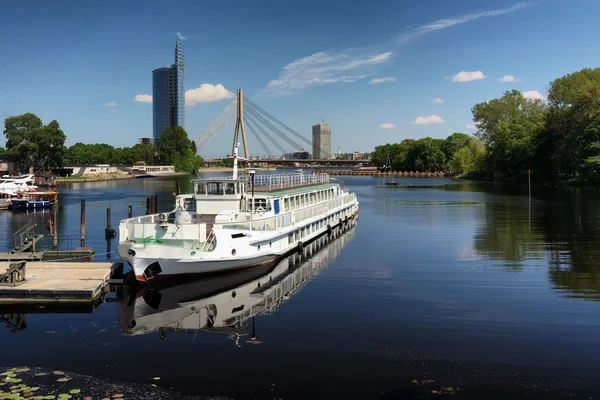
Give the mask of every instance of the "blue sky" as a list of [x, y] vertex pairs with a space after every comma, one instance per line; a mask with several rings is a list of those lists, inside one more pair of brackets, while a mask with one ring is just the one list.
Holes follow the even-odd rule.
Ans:
[[[116, 146], [129, 146], [152, 133], [152, 104], [133, 100], [139, 94], [151, 94], [151, 69], [172, 63], [177, 31], [187, 38], [183, 42], [187, 66], [186, 89], [201, 88], [189, 94], [196, 104], [187, 107], [187, 131], [192, 139], [232, 100], [222, 98], [218, 85], [231, 92], [243, 86], [245, 95], [308, 138], [311, 125], [323, 119], [333, 127], [332, 148], [344, 151], [369, 151], [378, 144], [428, 136], [443, 138], [456, 131], [474, 134], [470, 109], [474, 104], [500, 96], [504, 90], [517, 89], [535, 96], [544, 94], [550, 80], [585, 67], [596, 67], [600, 64], [598, 16], [600, 12], [599, 0], [543, 0], [532, 2], [466, 0], [320, 1], [272, 1], [187, 2], [121, 1], [86, 2], [76, 1], [29, 1], [0, 3], [0, 119], [32, 111], [45, 121], [58, 120], [67, 136], [67, 144], [104, 142]], [[205, 156], [228, 154], [233, 130], [232, 125], [200, 152]], [[265, 154], [257, 143], [250, 137], [251, 154]]]

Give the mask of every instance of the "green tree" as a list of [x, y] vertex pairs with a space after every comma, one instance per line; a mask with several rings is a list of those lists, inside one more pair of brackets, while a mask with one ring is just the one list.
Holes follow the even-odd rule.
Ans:
[[460, 176], [465, 175], [472, 171], [475, 165], [475, 159], [474, 155], [472, 151], [468, 146], [464, 146], [464, 147], [455, 152], [452, 156], [450, 163], [451, 172], [456, 174]]
[[452, 159], [455, 153], [464, 147], [467, 146], [470, 136], [466, 134], [456, 132], [444, 139], [443, 150], [448, 160]]
[[154, 145], [150, 144], [137, 144], [132, 147], [132, 155], [134, 162], [144, 162], [148, 165], [158, 165], [158, 155], [159, 157], [158, 149]]
[[536, 142], [545, 125], [546, 107], [542, 101], [527, 99], [518, 90], [506, 91], [501, 98], [477, 104], [472, 108], [473, 118], [478, 127], [477, 137], [485, 144], [489, 165], [495, 177], [504, 178], [514, 178], [526, 175], [531, 166], [536, 150]]
[[64, 145], [66, 137], [59, 124], [55, 119], [41, 129], [41, 133], [37, 139], [37, 142], [39, 147], [37, 159], [38, 166], [47, 167], [62, 167], [67, 148]]
[[64, 142], [66, 138], [57, 121], [51, 121], [48, 125], [44, 126], [40, 118], [30, 112], [22, 115], [10, 117], [5, 119], [5, 125], [4, 134], [7, 140], [6, 144], [7, 152], [18, 157], [22, 165], [26, 169], [33, 168], [57, 167], [62, 165], [65, 151]]
[[182, 171], [193, 172], [200, 169], [202, 162], [202, 158], [194, 153], [192, 146], [193, 142], [189, 140], [188, 136], [185, 130], [178, 126], [167, 129], [163, 132], [159, 140], [158, 151], [160, 162], [167, 165], [173, 165], [177, 171]]
[[2, 154], [6, 152], [5, 148], [1, 147], [0, 148], [0, 154]]
[[591, 69], [587, 68], [555, 80], [550, 85], [548, 95], [549, 111], [544, 135], [539, 139], [538, 161], [540, 165], [544, 165], [548, 170], [548, 177], [552, 179], [575, 179], [585, 181], [600, 181], [600, 68]]
[[410, 144], [406, 160], [406, 166], [410, 170], [425, 172], [445, 171], [446, 161], [446, 156], [443, 151], [444, 140], [440, 139], [434, 139], [430, 137], [426, 137], [418, 140]]

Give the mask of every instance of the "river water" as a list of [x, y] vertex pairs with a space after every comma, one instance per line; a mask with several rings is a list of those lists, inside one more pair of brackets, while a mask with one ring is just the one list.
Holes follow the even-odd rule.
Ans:
[[[356, 224], [314, 243], [302, 254], [265, 269], [143, 293], [126, 289], [112, 295], [92, 313], [64, 312], [43, 309], [23, 311], [2, 308], [3, 318], [26, 316], [26, 328], [15, 334], [0, 324], [0, 367], [30, 366], [62, 371], [125, 384], [154, 384], [170, 392], [167, 399], [185, 395], [267, 399], [342, 398], [389, 399], [436, 398], [600, 398], [600, 229], [600, 197], [595, 190], [533, 186], [531, 201], [526, 186], [463, 182], [441, 179], [401, 179], [402, 188], [377, 188], [377, 177], [342, 177], [347, 187], [359, 194], [360, 214]], [[95, 248], [97, 260], [116, 259], [116, 238], [112, 241], [109, 254], [104, 236], [106, 208], [111, 206], [113, 226], [127, 215], [127, 206], [132, 204], [135, 215], [144, 213], [146, 197], [158, 193], [161, 211], [171, 208], [175, 182], [153, 179], [73, 184], [60, 188], [59, 232], [63, 248], [78, 246], [80, 199], [86, 199], [86, 244]], [[39, 232], [47, 234], [48, 213], [16, 214], [0, 211], [0, 247], [6, 251], [14, 244], [12, 234], [24, 224], [35, 223]], [[171, 306], [176, 301], [192, 301], [186, 310]], [[221, 311], [207, 323], [207, 312]], [[182, 190], [191, 189], [183, 179]]]

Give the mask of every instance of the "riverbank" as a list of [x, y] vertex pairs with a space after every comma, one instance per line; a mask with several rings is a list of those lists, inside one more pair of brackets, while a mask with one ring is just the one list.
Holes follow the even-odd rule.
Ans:
[[175, 173], [151, 174], [140, 174], [136, 175], [130, 174], [115, 173], [91, 175], [79, 176], [59, 177], [55, 178], [57, 183], [91, 182], [119, 180], [142, 178], [176, 178], [191, 175], [189, 172], [173, 172]]
[[57, 177], [56, 180], [57, 183], [88, 182], [103, 181], [113, 180], [134, 179], [136, 175], [114, 173], [107, 174], [103, 174], [91, 175], [79, 176]]

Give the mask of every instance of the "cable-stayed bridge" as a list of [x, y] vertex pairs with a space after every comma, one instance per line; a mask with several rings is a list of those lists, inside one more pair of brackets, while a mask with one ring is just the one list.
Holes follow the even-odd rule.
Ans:
[[[312, 140], [303, 136], [252, 101], [243, 95], [243, 91], [239, 88], [236, 100], [227, 105], [219, 114], [200, 134], [195, 140], [198, 151], [202, 150], [228, 126], [235, 121], [235, 129], [233, 147], [241, 138], [242, 144], [240, 154], [243, 149], [245, 157], [250, 157], [246, 137], [246, 131], [250, 132], [269, 158], [260, 160], [265, 162], [274, 161], [282, 162], [281, 156], [302, 149], [312, 152], [313, 148]], [[302, 160], [292, 159], [284, 161], [291, 162], [331, 162], [336, 157], [331, 151], [320, 146], [321, 160]], [[335, 162], [354, 164], [369, 162], [371, 160], [335, 160]]]

